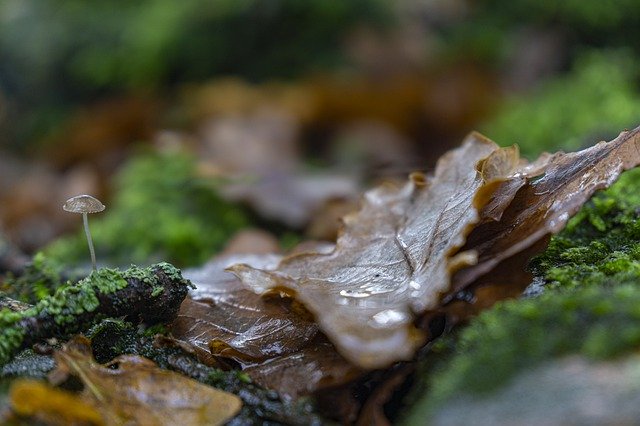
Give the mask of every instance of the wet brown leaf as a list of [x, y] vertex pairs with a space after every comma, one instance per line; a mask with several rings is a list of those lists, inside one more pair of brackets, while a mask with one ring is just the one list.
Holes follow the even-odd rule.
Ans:
[[232, 274], [224, 271], [226, 267], [237, 262], [249, 262], [262, 266], [275, 265], [281, 257], [277, 255], [221, 255], [201, 268], [184, 272], [197, 288], [191, 292], [191, 299], [185, 300], [170, 330], [176, 339], [190, 344], [199, 349], [200, 356], [210, 354], [219, 357], [230, 358], [244, 365], [252, 364], [266, 359], [297, 352], [311, 341], [319, 330], [317, 326], [300, 306], [291, 305], [292, 299], [282, 300], [275, 295], [273, 300], [259, 296], [246, 287]]
[[342, 385], [360, 377], [364, 372], [348, 362], [338, 354], [333, 345], [322, 335], [317, 340], [297, 352], [281, 356], [268, 360], [263, 363], [249, 367], [244, 370], [255, 382], [267, 388], [277, 390], [280, 394], [294, 399], [298, 397], [316, 392], [320, 392], [324, 389]]
[[596, 191], [610, 186], [622, 172], [640, 164], [640, 127], [622, 134], [610, 142], [601, 142], [590, 148], [574, 153], [557, 153], [553, 155], [544, 155], [532, 166], [523, 167], [513, 176], [499, 185], [494, 194], [494, 200], [509, 200], [489, 215], [485, 214], [482, 222], [469, 236], [463, 250], [473, 250], [479, 255], [477, 264], [460, 270], [454, 277], [452, 289], [457, 290], [469, 285], [491, 271], [502, 262], [534, 245], [548, 235], [557, 233], [563, 229], [567, 222]]
[[[238, 262], [249, 263], [258, 267], [275, 267], [282, 256], [270, 255], [235, 254], [220, 256], [201, 268], [188, 270], [183, 273], [197, 286], [191, 295], [192, 299], [185, 300], [178, 315], [171, 328], [172, 334], [178, 341], [192, 345], [204, 362], [213, 357], [234, 360], [256, 383], [290, 397], [308, 394], [324, 387], [342, 384], [351, 380], [361, 374], [361, 370], [348, 363], [318, 331], [318, 327], [303, 307], [289, 298], [283, 298], [278, 295], [262, 297], [249, 290], [238, 278], [224, 269]], [[316, 250], [323, 248], [315, 243], [311, 249]]]
[[88, 339], [76, 338], [68, 343], [61, 351], [56, 352], [57, 369], [51, 374], [51, 380], [60, 382], [70, 375], [78, 376], [84, 385], [83, 397], [100, 412], [106, 425], [134, 424], [144, 426], [169, 425], [182, 425], [223, 424], [237, 414], [241, 407], [241, 400], [236, 396], [201, 384], [180, 374], [158, 368], [151, 360], [137, 356], [119, 356], [107, 366], [102, 366], [93, 360]]
[[[462, 146], [441, 158], [432, 179], [416, 174], [404, 188], [380, 187], [367, 193], [361, 211], [345, 217], [345, 228], [334, 251], [329, 254], [310, 253], [287, 257], [274, 269], [236, 265], [230, 269], [258, 293], [285, 288], [294, 293], [316, 317], [318, 324], [345, 357], [362, 368], [384, 367], [394, 361], [410, 358], [425, 338], [414, 326], [415, 317], [424, 312], [439, 309], [444, 294], [447, 303], [453, 294], [469, 286], [477, 289], [479, 305], [488, 306], [501, 298], [518, 295], [529, 275], [521, 272], [529, 257], [544, 248], [546, 237], [561, 230], [572, 215], [599, 189], [605, 188], [615, 181], [621, 172], [640, 163], [640, 129], [625, 133], [610, 143], [602, 143], [577, 153], [544, 155], [531, 165], [520, 159], [516, 148], [498, 149], [494, 144], [474, 133]], [[457, 316], [461, 318], [470, 313], [458, 310]], [[505, 277], [507, 285], [495, 281]]]
[[378, 385], [367, 399], [362, 408], [359, 414], [356, 426], [391, 426], [392, 422], [387, 417], [385, 413], [385, 405], [391, 401], [394, 395], [398, 392], [409, 376], [415, 373], [416, 369], [415, 363], [399, 363], [385, 372]]
[[398, 359], [409, 359], [425, 338], [413, 325], [415, 314], [437, 306], [440, 293], [448, 290], [450, 273], [475, 261], [473, 253], [463, 253], [451, 258], [464, 244], [466, 235], [478, 220], [477, 210], [489, 201], [488, 194], [481, 189], [515, 170], [519, 163], [516, 149], [499, 149], [495, 144], [478, 134], [472, 134], [461, 147], [444, 156], [439, 162], [432, 179], [416, 173], [404, 187], [382, 186], [366, 193], [361, 210], [344, 218], [345, 228], [334, 251], [329, 254], [316, 253], [295, 255], [284, 259], [275, 270], [238, 264], [230, 269], [259, 294], [274, 289], [285, 288], [293, 292], [315, 316], [321, 328], [346, 358], [360, 367], [369, 368], [383, 367]]
[[270, 303], [248, 290], [240, 290], [220, 297], [213, 301], [197, 301], [190, 299], [185, 300], [178, 315], [171, 328], [172, 333], [176, 339], [186, 342], [216, 357], [229, 358], [238, 362], [242, 365], [250, 365], [263, 360], [296, 352], [308, 344], [318, 330], [317, 325], [308, 319], [304, 319], [288, 309], [285, 303]]

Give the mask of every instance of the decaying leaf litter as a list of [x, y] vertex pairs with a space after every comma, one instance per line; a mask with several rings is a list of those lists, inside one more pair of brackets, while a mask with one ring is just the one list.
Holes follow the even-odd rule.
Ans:
[[[467, 287], [488, 300], [481, 300], [484, 308], [503, 297], [517, 295], [530, 281], [530, 275], [521, 269], [535, 252], [529, 249], [542, 250], [549, 234], [559, 232], [567, 221], [594, 192], [613, 183], [621, 172], [638, 164], [639, 129], [621, 134], [617, 139], [574, 154], [543, 155], [532, 164], [520, 159], [515, 148], [501, 148], [477, 134], [472, 134], [461, 148], [442, 159], [432, 180], [415, 174], [404, 187], [383, 186], [366, 193], [361, 211], [345, 217], [345, 226], [333, 252], [295, 254], [281, 260], [277, 267], [273, 266], [274, 258], [267, 262], [247, 256], [245, 261], [229, 268], [241, 278], [245, 285], [265, 294], [270, 303], [277, 303], [284, 294], [301, 301], [313, 314], [321, 329], [329, 338], [342, 356], [363, 370], [387, 366], [395, 361], [411, 358], [418, 347], [428, 339], [428, 334], [414, 326], [420, 316], [441, 311], [450, 313], [454, 322], [475, 312], [472, 303], [456, 300], [455, 294]], [[427, 205], [424, 187], [447, 184], [446, 175], [460, 180], [459, 170], [452, 167], [452, 158], [466, 159], [476, 148], [476, 167], [458, 187], [467, 191], [459, 195], [460, 201], [449, 206], [446, 198], [435, 216], [459, 219], [463, 215], [450, 213], [455, 208], [468, 211], [468, 221], [458, 228], [460, 235], [457, 245], [433, 229], [426, 235], [443, 240], [440, 257], [446, 259], [445, 265], [431, 265], [440, 268], [440, 277], [421, 271], [430, 264], [415, 247], [405, 256], [401, 249], [402, 240], [413, 237], [407, 229], [426, 228], [425, 223], [408, 216], [408, 211], [418, 216], [420, 203]], [[198, 287], [206, 289], [230, 278], [218, 275], [223, 264], [231, 264], [234, 259], [218, 259], [189, 276]], [[197, 326], [182, 328], [194, 319], [180, 312], [176, 324], [181, 326], [177, 337], [202, 346]], [[419, 300], [410, 283], [418, 277], [431, 286], [428, 299]], [[234, 346], [237, 336], [225, 341], [222, 347], [235, 355], [218, 352], [218, 357], [247, 358]], [[287, 374], [299, 378], [304, 365], [287, 364]], [[513, 282], [488, 282], [488, 276], [510, 277]], [[246, 370], [254, 377], [260, 377], [261, 365], [253, 365]], [[490, 292], [491, 286], [499, 284], [514, 291]], [[206, 290], [194, 290], [191, 297], [207, 299]], [[501, 252], [491, 252], [497, 242], [504, 244]], [[413, 235], [414, 241], [422, 247], [430, 245]], [[219, 342], [220, 334], [212, 333], [211, 342]], [[285, 393], [293, 392], [291, 387], [285, 386], [278, 389]], [[451, 226], [444, 226], [439, 230], [441, 234], [451, 230]], [[485, 242], [475, 235], [491, 235]], [[235, 327], [231, 318], [226, 324], [231, 330]], [[363, 340], [349, 339], [349, 332]], [[243, 341], [250, 336], [237, 332]], [[452, 309], [458, 303], [469, 307]], [[254, 338], [265, 338], [260, 333], [253, 333]], [[384, 342], [375, 348], [377, 338]], [[208, 267], [210, 271], [209, 279], [204, 274]], [[269, 359], [268, 348], [262, 355]], [[457, 165], [463, 170], [468, 163]], [[264, 363], [267, 369], [274, 361]]]
[[[486, 276], [495, 276], [522, 253], [531, 256], [531, 247], [538, 248], [549, 234], [557, 233], [593, 192], [611, 185], [621, 172], [640, 163], [640, 128], [622, 134], [616, 139], [573, 154], [545, 155], [531, 164], [519, 158], [515, 148], [501, 148], [478, 134], [469, 135], [461, 147], [442, 157], [432, 177], [414, 173], [404, 186], [383, 185], [366, 193], [360, 210], [344, 218], [344, 228], [333, 251], [297, 253], [279, 261], [241, 257], [235, 266], [230, 258], [218, 264], [210, 278], [187, 273], [198, 288], [183, 305], [172, 328], [173, 338], [184, 345], [193, 344], [214, 363], [227, 359], [245, 371], [259, 383], [293, 397], [366, 376], [370, 370], [388, 367], [397, 361], [410, 359], [430, 337], [420, 320], [462, 301], [456, 295], [463, 290], [476, 294], [496, 283], [521, 288], [523, 282], [491, 283]], [[306, 377], [309, 358], [317, 362], [322, 375], [303, 389], [282, 378]], [[219, 318], [216, 309], [229, 309], [230, 313], [246, 311], [251, 314]], [[226, 265], [238, 278], [219, 272]], [[208, 323], [216, 325], [205, 331], [195, 331]], [[464, 310], [457, 309], [454, 321], [464, 316]], [[473, 307], [473, 298], [466, 294], [465, 301]], [[337, 369], [324, 367], [335, 364]]]
[[529, 164], [521, 160], [513, 148], [501, 148], [476, 133], [469, 136], [461, 147], [445, 155], [439, 162], [432, 178], [414, 174], [404, 187], [382, 186], [366, 193], [361, 210], [345, 218], [345, 227], [333, 252], [329, 254], [302, 254], [285, 258], [274, 271], [238, 265], [229, 268], [259, 294], [271, 289], [290, 291], [313, 313], [319, 325], [343, 356], [362, 368], [382, 368], [395, 361], [410, 359], [427, 336], [413, 326], [417, 316], [439, 307], [442, 296], [470, 287], [504, 260], [523, 251], [548, 235], [559, 232], [567, 221], [594, 192], [613, 183], [620, 173], [640, 163], [640, 128], [622, 134], [616, 139], [573, 154], [544, 155], [536, 162]]
[[[158, 368], [152, 361], [135, 355], [121, 356], [104, 366], [93, 361], [90, 343], [86, 338], [76, 337], [55, 353], [57, 367], [49, 376], [52, 384], [64, 383], [71, 376], [79, 377], [84, 386], [84, 392], [78, 396], [68, 395], [66, 403], [80, 406], [77, 417], [64, 419], [71, 423], [80, 422], [105, 424], [133, 424], [150, 426], [175, 424], [194, 425], [206, 424], [217, 425], [225, 423], [237, 414], [242, 404], [237, 396], [201, 384], [180, 374]], [[45, 422], [57, 417], [64, 417], [67, 407], [52, 404], [45, 399], [55, 393], [48, 390], [43, 391], [40, 398], [32, 393], [38, 390], [38, 385], [27, 382], [18, 382], [11, 392], [12, 403], [18, 412], [40, 413]]]

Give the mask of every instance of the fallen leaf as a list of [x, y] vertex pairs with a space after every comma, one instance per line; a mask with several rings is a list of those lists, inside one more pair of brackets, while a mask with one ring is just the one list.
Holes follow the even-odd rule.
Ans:
[[186, 270], [185, 274], [196, 286], [182, 306], [176, 319], [171, 326], [171, 332], [175, 339], [188, 343], [199, 349], [200, 356], [211, 354], [217, 357], [230, 358], [245, 366], [270, 358], [296, 352], [309, 343], [318, 332], [318, 327], [305, 312], [303, 307], [291, 306], [292, 299], [280, 301], [260, 297], [245, 286], [232, 274], [224, 271], [226, 267], [240, 261], [264, 266], [275, 265], [282, 256], [276, 255], [262, 255], [240, 254], [220, 256], [199, 269]]
[[237, 179], [220, 189], [223, 196], [231, 201], [247, 203], [251, 206], [265, 218], [281, 222], [291, 227], [298, 228], [306, 226], [316, 211], [322, 208], [329, 200], [350, 200], [356, 198], [359, 191], [357, 179], [353, 176], [336, 172], [328, 173], [319, 173], [286, 171], [284, 172], [270, 171], [267, 173], [257, 174], [247, 182]]
[[255, 228], [241, 229], [234, 235], [230, 239], [226, 244], [222, 254], [238, 254], [242, 253], [261, 254], [271, 254], [280, 252], [279, 242], [277, 238], [269, 232]]
[[475, 251], [478, 256], [478, 262], [457, 272], [453, 281], [453, 291], [460, 290], [491, 271], [503, 261], [527, 249], [549, 235], [557, 233], [563, 229], [567, 222], [596, 191], [610, 186], [622, 172], [640, 164], [640, 127], [630, 131], [621, 133], [617, 138], [609, 142], [601, 142], [592, 147], [573, 153], [560, 152], [553, 155], [544, 154], [534, 165], [521, 168], [516, 174], [500, 184], [494, 194], [494, 199], [507, 199], [511, 202], [502, 204], [503, 210], [497, 217], [494, 211], [491, 217], [485, 216], [481, 224], [471, 232], [463, 249]]
[[29, 379], [19, 379], [12, 383], [9, 394], [12, 411], [19, 416], [32, 418], [47, 425], [61, 425], [80, 424], [103, 425], [104, 421], [101, 415], [92, 403], [83, 399], [80, 395], [52, 387], [43, 382]]
[[199, 349], [198, 353], [204, 352], [203, 361], [211, 354], [215, 357], [232, 359], [244, 366], [253, 364], [271, 358], [296, 352], [308, 344], [318, 331], [317, 325], [308, 319], [303, 319], [293, 312], [287, 310], [286, 304], [278, 303], [269, 303], [247, 289], [221, 295], [212, 301], [186, 299], [170, 330], [176, 339], [190, 344]]
[[416, 173], [404, 187], [382, 186], [366, 193], [361, 210], [345, 217], [345, 227], [334, 251], [329, 254], [312, 253], [290, 256], [282, 260], [275, 270], [239, 264], [230, 268], [243, 282], [261, 294], [274, 289], [287, 288], [312, 312], [321, 328], [346, 358], [358, 366], [366, 368], [384, 367], [394, 361], [410, 358], [424, 340], [424, 335], [413, 326], [415, 314], [437, 306], [439, 294], [448, 290], [450, 273], [476, 260], [471, 252], [450, 257], [465, 244], [465, 237], [479, 218], [477, 210], [490, 200], [481, 189], [496, 179], [503, 179], [520, 164], [514, 148], [500, 149], [492, 142], [475, 132], [457, 149], [444, 156], [438, 163], [434, 176], [430, 179]]
[[144, 426], [169, 425], [198, 425], [207, 424], [216, 425], [223, 424], [238, 413], [242, 404], [239, 397], [201, 384], [177, 373], [160, 369], [151, 361], [143, 357], [128, 355], [118, 357], [104, 367], [94, 361], [88, 340], [83, 338], [75, 338], [65, 345], [62, 350], [56, 352], [55, 356], [58, 366], [51, 374], [50, 379], [55, 382], [60, 382], [70, 375], [77, 376], [86, 387], [82, 395], [87, 402], [96, 407], [107, 425], [134, 424]]
[[283, 396], [294, 399], [330, 388], [348, 383], [362, 376], [363, 371], [348, 362], [338, 354], [334, 347], [324, 336], [320, 336], [317, 340], [299, 351], [267, 360], [263, 363], [249, 367], [244, 370], [256, 383], [266, 388], [276, 390]]
[[[229, 269], [259, 294], [286, 288], [313, 313], [322, 330], [346, 359], [363, 368], [380, 368], [399, 360], [409, 359], [425, 340], [425, 335], [413, 324], [424, 312], [437, 310], [461, 290], [470, 286], [477, 289], [479, 305], [488, 306], [501, 298], [517, 295], [528, 274], [518, 273], [529, 258], [544, 247], [547, 236], [560, 231], [569, 219], [595, 191], [606, 187], [615, 181], [621, 172], [640, 164], [640, 128], [630, 132], [625, 132], [616, 139], [576, 153], [544, 155], [531, 165], [520, 159], [516, 148], [498, 149], [496, 145], [477, 134], [472, 134], [462, 146], [442, 157], [432, 178], [414, 174], [410, 182], [402, 188], [382, 186], [367, 193], [361, 211], [344, 217], [345, 227], [334, 251], [329, 254], [301, 254], [284, 258], [276, 269], [258, 268], [240, 264]], [[506, 277], [506, 284], [495, 282], [498, 277]], [[512, 258], [517, 260], [514, 267], [508, 263]], [[458, 312], [459, 318], [471, 312]]]
[[362, 408], [359, 414], [356, 426], [389, 426], [393, 423], [387, 417], [385, 413], [385, 407], [399, 391], [410, 375], [416, 373], [415, 363], [399, 363], [385, 372], [383, 377], [378, 385], [367, 399]]
[[[197, 286], [183, 305], [171, 327], [173, 339], [192, 346], [203, 361], [231, 359], [236, 363], [258, 384], [292, 398], [308, 394], [329, 386], [339, 385], [352, 380], [362, 374], [361, 370], [348, 363], [318, 331], [318, 326], [309, 316], [305, 309], [290, 298], [282, 298], [277, 295], [262, 297], [249, 290], [236, 276], [224, 270], [230, 265], [239, 262], [249, 263], [258, 267], [275, 267], [282, 256], [272, 255], [235, 254], [219, 256], [201, 268], [187, 270], [183, 273]], [[320, 250], [325, 246], [314, 244], [309, 248]]]

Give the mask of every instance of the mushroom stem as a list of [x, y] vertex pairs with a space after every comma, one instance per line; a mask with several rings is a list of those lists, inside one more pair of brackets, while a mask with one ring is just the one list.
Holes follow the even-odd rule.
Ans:
[[94, 248], [88, 224], [88, 217], [87, 213], [82, 213], [83, 219], [84, 228], [86, 236], [88, 243], [90, 254], [91, 255], [92, 267], [94, 271], [97, 270], [96, 264], [96, 260]]

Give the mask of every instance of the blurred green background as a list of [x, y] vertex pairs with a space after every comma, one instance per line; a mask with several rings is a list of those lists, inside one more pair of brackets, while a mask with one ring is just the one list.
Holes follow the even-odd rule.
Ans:
[[[504, 146], [517, 143], [530, 159], [545, 150], [574, 149], [611, 137], [640, 122], [639, 64], [640, 1], [540, 1], [516, 0], [506, 4], [492, 0], [417, 1], [357, 0], [342, 2], [319, 0], [187, 0], [180, 2], [161, 0], [91, 2], [74, 0], [0, 0], [0, 230], [22, 249], [33, 253], [63, 233], [78, 229], [78, 222], [58, 210], [65, 198], [79, 192], [91, 192], [116, 205], [106, 221], [104, 234], [97, 218], [97, 238], [114, 243], [126, 227], [134, 227], [133, 235], [149, 234], [127, 218], [148, 203], [185, 206], [179, 195], [168, 195], [172, 177], [197, 191], [243, 211], [232, 221], [200, 213], [201, 207], [177, 208], [152, 228], [176, 228], [175, 219], [188, 214], [207, 224], [216, 218], [228, 232], [213, 232], [213, 244], [203, 244], [202, 224], [183, 225], [171, 235], [153, 240], [153, 248], [129, 247], [135, 261], [171, 254], [186, 264], [186, 254], [174, 244], [194, 250], [194, 263], [217, 251], [236, 228], [251, 224], [269, 228], [280, 237], [290, 230], [299, 236], [331, 238], [335, 230], [318, 231], [313, 219], [329, 201], [352, 201], [358, 190], [381, 178], [403, 176], [413, 169], [430, 169], [439, 155], [459, 143], [467, 132], [477, 129]], [[265, 182], [275, 192], [287, 195], [280, 202], [307, 206], [298, 213], [271, 206], [252, 189], [221, 190], [239, 180], [248, 186]], [[303, 199], [299, 181], [320, 174], [346, 176], [352, 185], [336, 190], [328, 180], [315, 188], [316, 200]], [[159, 173], [166, 153], [179, 152], [174, 172]], [[136, 171], [153, 162], [143, 177]]]

